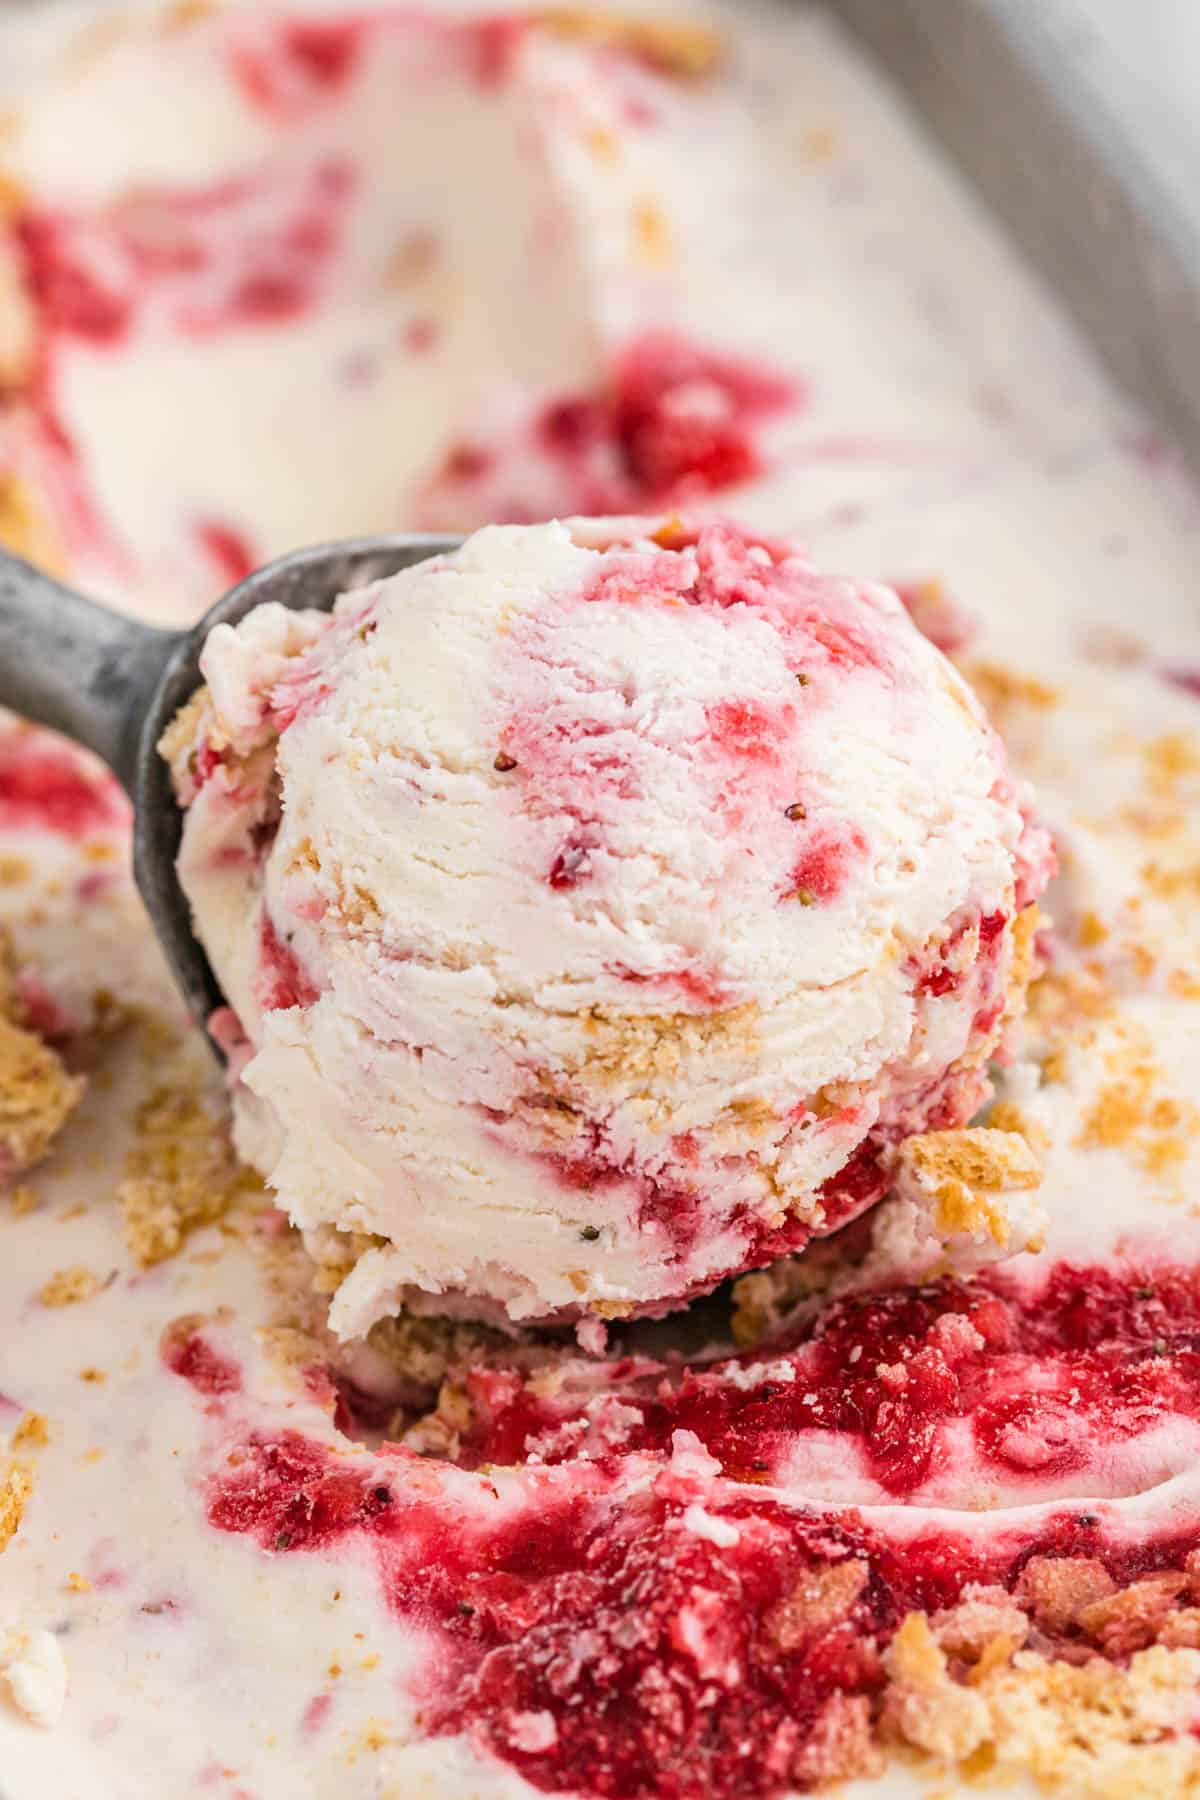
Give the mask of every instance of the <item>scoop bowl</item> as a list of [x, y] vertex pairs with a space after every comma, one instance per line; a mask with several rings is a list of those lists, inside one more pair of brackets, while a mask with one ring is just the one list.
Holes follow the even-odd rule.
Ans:
[[272, 601], [293, 610], [330, 610], [337, 596], [459, 547], [460, 537], [427, 534], [399, 534], [360, 538], [298, 550], [258, 569], [224, 595], [192, 626], [175, 632], [144, 624], [83, 596], [13, 555], [0, 552], [0, 703], [34, 722], [55, 729], [100, 757], [124, 787], [134, 807], [133, 870], [146, 910], [188, 1010], [202, 1029], [222, 998], [220, 987], [193, 930], [191, 912], [175, 871], [183, 820], [157, 745], [162, 732], [200, 684], [199, 658], [208, 634], [219, 623], [236, 624], [254, 608]]

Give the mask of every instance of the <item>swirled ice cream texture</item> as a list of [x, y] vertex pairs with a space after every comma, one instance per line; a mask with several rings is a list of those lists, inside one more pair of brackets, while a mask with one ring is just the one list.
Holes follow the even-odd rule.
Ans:
[[354, 1336], [415, 1291], [501, 1304], [515, 1317], [659, 1310], [842, 1223], [884, 1192], [898, 1145], [911, 1134], [962, 1124], [988, 1094], [987, 1067], [1029, 977], [1031, 909], [1051, 857], [1043, 833], [1028, 825], [1000, 745], [962, 679], [912, 624], [890, 590], [818, 573], [796, 550], [731, 528], [636, 520], [484, 529], [458, 552], [341, 599], [330, 617], [265, 608], [208, 640], [203, 689], [165, 741], [186, 813], [180, 870], [200, 934], [235, 1015], [239, 1145], [328, 1258], [328, 1227], [354, 1236], [358, 1259], [333, 1302], [338, 1330]]

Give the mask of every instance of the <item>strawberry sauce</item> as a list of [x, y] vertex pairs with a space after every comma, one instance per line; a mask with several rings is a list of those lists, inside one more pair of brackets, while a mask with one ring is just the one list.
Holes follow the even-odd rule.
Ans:
[[199, 1331], [184, 1334], [172, 1333], [169, 1328], [161, 1348], [164, 1365], [202, 1394], [210, 1396], [230, 1395], [241, 1391], [241, 1374], [236, 1363], [216, 1350]]
[[[208, 1516], [216, 1529], [251, 1536], [266, 1552], [335, 1556], [357, 1546], [372, 1552], [391, 1611], [441, 1643], [419, 1690], [423, 1728], [433, 1734], [465, 1732], [544, 1791], [681, 1800], [754, 1800], [856, 1771], [887, 1683], [882, 1654], [907, 1612], [953, 1607], [969, 1583], [1000, 1583], [1037, 1617], [1041, 1653], [1079, 1660], [1095, 1627], [1051, 1612], [1038, 1598], [1059, 1564], [1108, 1592], [1155, 1571], [1172, 1570], [1155, 1602], [1162, 1613], [1187, 1603], [1195, 1582], [1188, 1560], [1199, 1533], [1178, 1523], [1131, 1546], [1109, 1530], [1103, 1510], [1065, 1506], [987, 1531], [934, 1524], [895, 1536], [854, 1508], [814, 1509], [758, 1490], [769, 1477], [779, 1381], [714, 1401], [716, 1374], [684, 1377], [694, 1403], [663, 1410], [652, 1463], [605, 1458], [514, 1475], [501, 1472], [441, 1491], [435, 1470], [395, 1447], [356, 1458], [291, 1431], [238, 1439], [208, 1489]], [[857, 1345], [866, 1369], [846, 1420], [888, 1434], [894, 1484], [903, 1489], [915, 1477], [923, 1409], [944, 1411], [968, 1334], [1003, 1343], [1015, 1317], [997, 1296], [945, 1288], [833, 1308], [821, 1334], [826, 1376], [806, 1369], [803, 1383], [828, 1397], [834, 1368]], [[1021, 1314], [1018, 1326], [1061, 1353], [1077, 1354], [1103, 1328], [1110, 1369], [1155, 1330], [1192, 1331], [1198, 1302], [1192, 1278], [1165, 1273], [1108, 1289], [1095, 1312], [1083, 1292], [1097, 1272], [1062, 1270], [1039, 1316]], [[882, 1416], [895, 1399], [875, 1364], [915, 1346], [920, 1388], [902, 1418]], [[718, 1472], [682, 1419], [701, 1425], [711, 1440], [721, 1412], [738, 1460]], [[1156, 1621], [1125, 1622], [1126, 1650], [1151, 1640]], [[492, 1432], [487, 1455], [507, 1458], [511, 1448]]]
[[115, 780], [71, 748], [47, 734], [19, 728], [0, 734], [0, 828], [15, 830], [40, 830], [73, 839], [123, 828], [129, 823], [129, 805]]
[[[390, 1611], [440, 1644], [419, 1682], [423, 1730], [467, 1734], [546, 1792], [572, 1791], [619, 1800], [757, 1800], [858, 1771], [885, 1698], [887, 1645], [907, 1613], [953, 1608], [970, 1583], [999, 1584], [1025, 1612], [1041, 1654], [1077, 1662], [1096, 1651], [1118, 1658], [1152, 1642], [1165, 1621], [1198, 1598], [1200, 1525], [1178, 1517], [1131, 1540], [1104, 1504], [1061, 1504], [952, 1528], [943, 1514], [910, 1532], [848, 1506], [817, 1508], [772, 1488], [784, 1448], [809, 1427], [853, 1440], [882, 1491], [902, 1500], [915, 1494], [936, 1464], [943, 1424], [965, 1418], [983, 1463], [1009, 1476], [1029, 1471], [1033, 1444], [1078, 1471], [1115, 1444], [1174, 1415], [1200, 1419], [1200, 1276], [1170, 1264], [1110, 1269], [1057, 1264], [1038, 1289], [1021, 1292], [1003, 1275], [856, 1296], [828, 1305], [791, 1337], [726, 1361], [673, 1370], [626, 1358], [593, 1366], [606, 1407], [617, 1397], [625, 1431], [580, 1452], [558, 1384], [530, 1386], [514, 1368], [461, 1370], [472, 1419], [458, 1461], [482, 1472], [473, 1479], [392, 1444], [369, 1456], [292, 1431], [235, 1433], [206, 1494], [213, 1527], [253, 1538], [267, 1554], [372, 1554]], [[167, 1333], [164, 1361], [208, 1399], [233, 1400], [239, 1372], [198, 1331]], [[1065, 1605], [1073, 1592], [1107, 1596], [1151, 1575], [1158, 1578], [1110, 1610]]]
[[256, 997], [263, 1012], [313, 1004], [319, 996], [319, 990], [305, 972], [291, 947], [280, 938], [265, 909], [260, 919], [259, 969], [256, 981]]
[[[764, 364], [728, 355], [671, 332], [653, 331], [634, 338], [616, 355], [604, 384], [596, 390], [559, 394], [542, 404], [522, 427], [524, 456], [543, 463], [555, 489], [554, 511], [612, 515], [684, 503], [746, 483], [769, 466], [763, 427], [804, 405], [801, 385]], [[519, 489], [505, 487], [514, 445], [464, 441], [449, 451], [432, 483], [435, 494], [487, 483], [487, 499], [471, 509], [499, 521], [526, 522], [546, 516], [545, 504], [531, 507]]]
[[[628, 1419], [622, 1449], [662, 1453], [677, 1429], [693, 1432], [726, 1473], [738, 1479], [747, 1468], [779, 1473], [804, 1432], [834, 1432], [846, 1440], [872, 1480], [897, 1499], [909, 1499], [948, 1466], [948, 1426], [966, 1420], [979, 1468], [1010, 1479], [1037, 1481], [1089, 1468], [1111, 1450], [1173, 1417], [1200, 1421], [1200, 1279], [1191, 1270], [1148, 1268], [1117, 1276], [1103, 1269], [1059, 1264], [1042, 1289], [1020, 1293], [1001, 1275], [858, 1296], [833, 1304], [784, 1345], [719, 1363], [654, 1376], [621, 1391], [641, 1417]], [[574, 1416], [531, 1401], [523, 1385], [496, 1387], [480, 1375], [477, 1414], [462, 1455], [471, 1463], [522, 1461], [528, 1440]], [[746, 1379], [745, 1368], [760, 1366], [761, 1380]]]

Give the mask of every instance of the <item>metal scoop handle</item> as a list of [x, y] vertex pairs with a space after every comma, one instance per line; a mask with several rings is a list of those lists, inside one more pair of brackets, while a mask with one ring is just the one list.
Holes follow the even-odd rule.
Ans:
[[150, 705], [170, 661], [189, 633], [157, 629], [119, 614], [72, 591], [15, 556], [0, 553], [0, 703], [31, 720], [56, 729], [100, 756], [132, 795], [139, 737]]
[[191, 1014], [202, 1027], [222, 1000], [219, 986], [193, 930], [191, 914], [175, 870], [182, 823], [166, 767], [156, 748], [161, 733], [200, 683], [199, 655], [209, 632], [218, 622], [236, 623], [254, 607], [271, 601], [293, 609], [329, 610], [338, 595], [458, 547], [461, 538], [420, 533], [359, 539], [297, 551], [261, 568], [229, 592], [192, 628], [171, 632], [134, 621], [76, 593], [11, 554], [0, 552], [0, 704], [65, 734], [101, 757], [129, 793], [135, 808], [133, 867], [143, 902]]

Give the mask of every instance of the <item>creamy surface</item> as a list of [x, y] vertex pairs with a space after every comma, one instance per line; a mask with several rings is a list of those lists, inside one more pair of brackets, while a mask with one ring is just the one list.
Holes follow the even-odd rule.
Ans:
[[[648, 135], [675, 242], [670, 324], [733, 352], [770, 355], [807, 398], [772, 426], [767, 470], [721, 508], [803, 541], [822, 565], [951, 597], [978, 625], [963, 659], [1056, 834], [1063, 874], [1050, 896], [1055, 962], [1035, 1008], [1028, 1047], [1047, 1059], [1012, 1069], [1006, 1094], [1044, 1163], [1045, 1249], [1007, 1264], [1007, 1304], [1038, 1313], [1043, 1284], [1063, 1261], [1097, 1270], [1194, 1268], [1200, 1253], [1194, 1189], [1200, 1082], [1196, 1019], [1200, 772], [1200, 621], [1193, 615], [1200, 512], [1165, 448], [1111, 396], [1073, 336], [875, 78], [817, 16], [740, 5], [733, 77], [675, 103], [692, 123]], [[51, 1731], [9, 1706], [0, 1711], [0, 1789], [7, 1798], [216, 1794], [531, 1796], [520, 1761], [546, 1755], [551, 1719], [496, 1706], [497, 1734], [423, 1736], [418, 1686], [443, 1654], [431, 1626], [387, 1602], [403, 1552], [390, 1540], [331, 1535], [299, 1555], [267, 1506], [239, 1530], [227, 1488], [258, 1468], [251, 1436], [293, 1427], [359, 1465], [329, 1417], [330, 1393], [281, 1361], [280, 1318], [295, 1335], [303, 1307], [278, 1216], [244, 1195], [219, 1224], [197, 1224], [179, 1254], [140, 1268], [125, 1239], [113, 1193], [154, 1155], [153, 1091], [192, 1103], [207, 1079], [203, 1051], [186, 1036], [121, 866], [119, 820], [47, 832], [45, 810], [0, 805], [4, 853], [32, 867], [0, 892], [21, 951], [36, 959], [55, 1002], [92, 1035], [112, 1016], [98, 989], [148, 1013], [102, 1039], [84, 1107], [30, 1183], [38, 1207], [0, 1220], [0, 1426], [44, 1414], [49, 1442], [15, 1452], [34, 1472], [23, 1522], [0, 1559], [0, 1627], [55, 1633], [69, 1668], [65, 1708]], [[994, 1413], [988, 1456], [959, 1413], [931, 1425], [929, 1464], [899, 1479], [853, 1433], [793, 1421], [762, 1480], [721, 1473], [684, 1437], [670, 1465], [647, 1435], [610, 1476], [622, 1494], [676, 1480], [688, 1545], [709, 1559], [739, 1554], [728, 1512], [746, 1504], [859, 1506], [867, 1526], [899, 1545], [950, 1528], [986, 1551], [1070, 1508], [1119, 1548], [1172, 1530], [1200, 1542], [1197, 1418], [1181, 1394], [1113, 1428], [1103, 1406], [1078, 1425], [1068, 1382], [1054, 1408]], [[481, 1472], [430, 1459], [385, 1458], [388, 1480], [449, 1508], [464, 1542], [529, 1508], [552, 1514], [562, 1484], [610, 1479], [546, 1445], [537, 1464]], [[134, 425], [140, 390], [94, 358], [66, 378], [76, 426], [90, 445], [113, 444], [108, 505], [126, 519], [159, 452]], [[167, 508], [148, 507], [143, 604], [165, 614], [202, 590], [204, 572], [177, 573]], [[633, 1443], [642, 1391], [592, 1362], [600, 1402], [575, 1431]], [[1174, 1649], [1151, 1706], [1185, 1734], [1195, 1711], [1195, 1650]], [[261, 548], [350, 519], [264, 493]], [[213, 1362], [186, 1356], [159, 1353], [164, 1328], [201, 1312]], [[79, 1266], [96, 1276], [96, 1292], [61, 1311], [38, 1298], [54, 1274]], [[1187, 1738], [1145, 1749], [1159, 1791], [1183, 1790]], [[895, 1763], [853, 1792], [923, 1793], [933, 1769]], [[223, 507], [257, 491], [254, 479], [203, 460], [196, 469]], [[1074, 1749], [1065, 1791], [1102, 1793], [1101, 1763]], [[680, 1632], [696, 1667], [724, 1668], [694, 1613]], [[389, 466], [378, 436], [346, 431], [368, 479]], [[209, 407], [237, 371], [211, 363], [196, 383]], [[1036, 1759], [998, 1745], [1001, 1770], [1018, 1786]], [[32, 1634], [19, 1681], [54, 1680]], [[181, 156], [172, 110], [146, 139]], [[1133, 1777], [1132, 1751], [1109, 1749], [1110, 1778]], [[1009, 1371], [1019, 1395], [1037, 1394], [1027, 1362]], [[176, 375], [150, 359], [147, 381]]]
[[178, 869], [202, 940], [236, 1020], [238, 1143], [298, 1226], [376, 1236], [331, 1302], [334, 1330], [357, 1338], [410, 1292], [520, 1319], [660, 1311], [845, 1223], [880, 1195], [907, 1136], [968, 1123], [989, 1093], [986, 1068], [1023, 1009], [1050, 843], [1026, 818], [1000, 743], [960, 678], [887, 589], [824, 575], [787, 545], [661, 518], [485, 527], [456, 552], [344, 597], [327, 618], [266, 607], [211, 634], [200, 659], [207, 691], [182, 711], [162, 742], [186, 816]]

